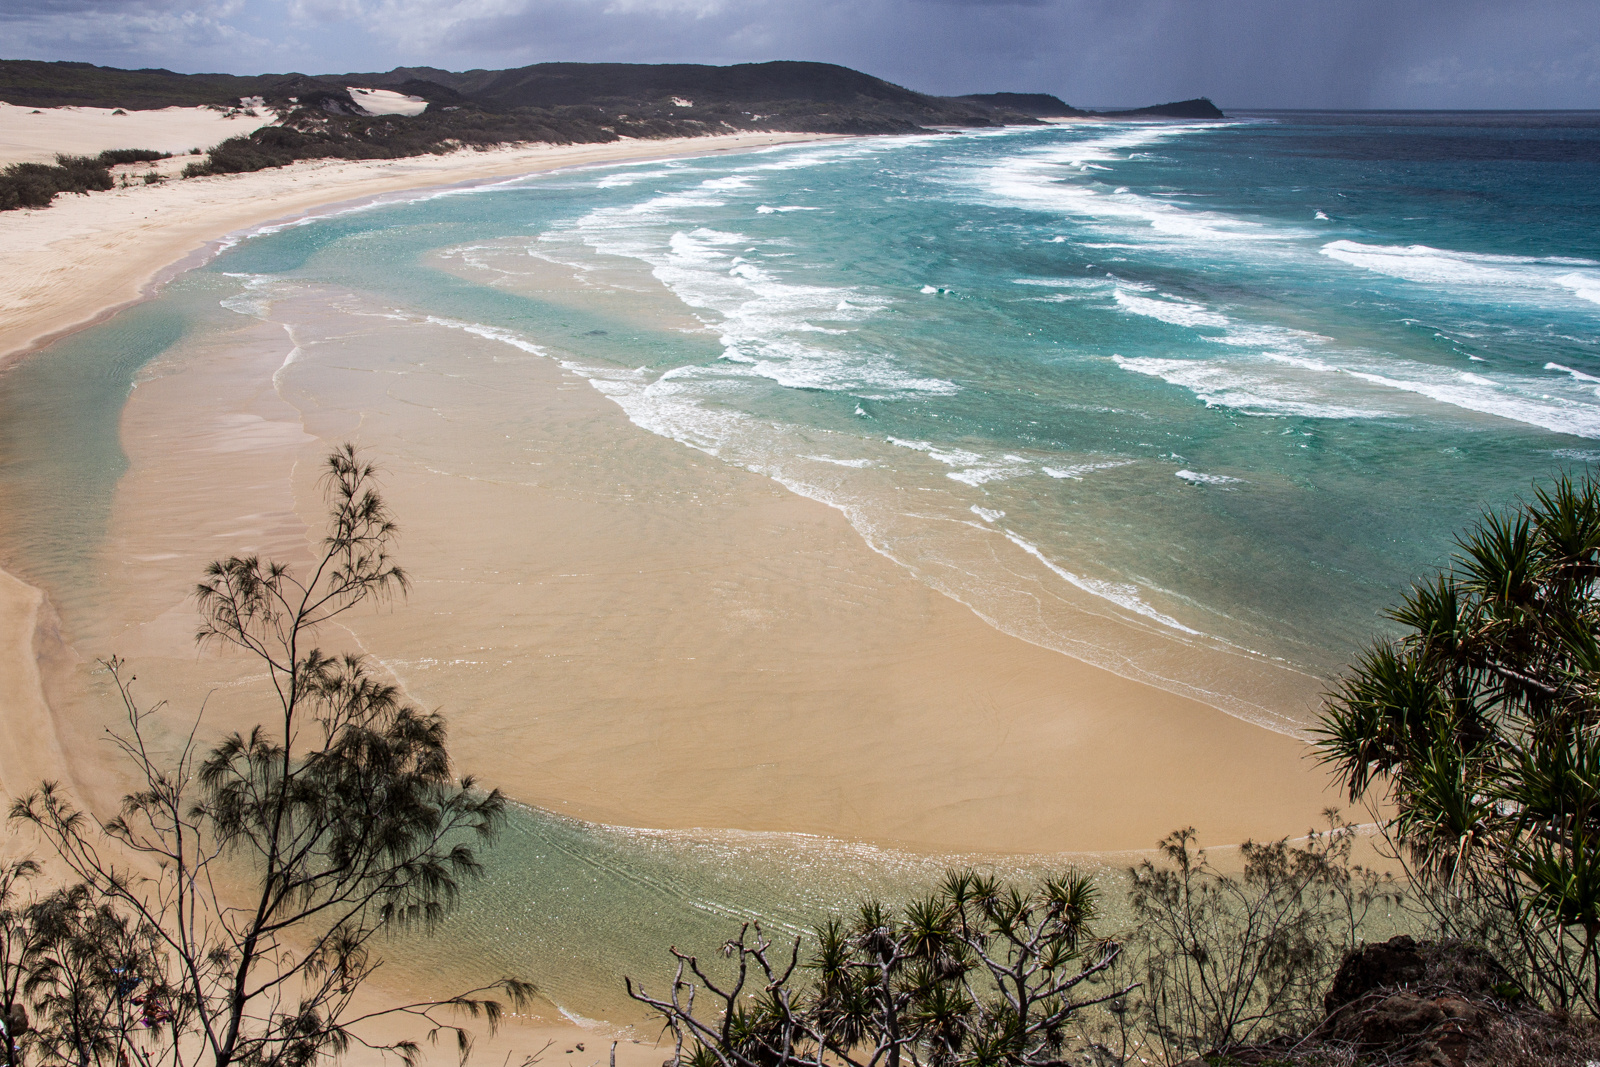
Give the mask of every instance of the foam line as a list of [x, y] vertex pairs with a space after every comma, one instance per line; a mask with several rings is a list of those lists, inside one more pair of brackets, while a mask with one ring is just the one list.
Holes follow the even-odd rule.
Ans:
[[1169, 627], [1191, 635], [1202, 636], [1201, 632], [1193, 629], [1158, 611], [1141, 599], [1136, 586], [1126, 583], [1114, 583], [1081, 577], [1059, 566], [1045, 556], [1041, 550], [1009, 530], [1004, 530], [1006, 538], [1042, 563], [1048, 569], [1077, 588]]

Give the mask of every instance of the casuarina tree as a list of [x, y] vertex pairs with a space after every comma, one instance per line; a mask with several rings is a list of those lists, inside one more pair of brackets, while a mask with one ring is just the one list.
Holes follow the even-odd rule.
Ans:
[[[414, 706], [361, 655], [331, 655], [316, 643], [321, 627], [358, 607], [403, 594], [409, 580], [389, 554], [397, 531], [367, 463], [347, 444], [329, 455], [324, 473], [329, 525], [308, 568], [237, 556], [211, 563], [197, 591], [200, 643], [240, 649], [266, 673], [267, 722], [204, 744], [198, 716], [173, 752], [155, 743], [175, 731], [153, 728], [165, 708], [140, 706], [125, 662], [106, 663], [126, 714], [125, 725], [112, 736], [140, 782], [115, 817], [102, 820], [77, 806], [51, 782], [15, 804], [12, 817], [37, 827], [93, 898], [93, 908], [63, 911], [59, 945], [70, 951], [84, 922], [114, 928], [142, 950], [143, 974], [129, 974], [120, 995], [139, 999], [144, 1041], [121, 1046], [118, 1056], [186, 1065], [304, 1065], [370, 1039], [355, 994], [378, 965], [377, 939], [387, 931], [434, 924], [480, 868], [476, 848], [491, 839], [504, 817], [504, 799], [452, 774], [442, 717]], [[466, 1030], [437, 1021], [437, 1011], [450, 1007], [497, 1022], [503, 996], [522, 1002], [532, 988], [512, 978], [456, 996], [377, 1011], [416, 1017], [431, 1034], [451, 1030], [464, 1057], [469, 1042]], [[378, 1045], [410, 1060], [415, 1042]]]

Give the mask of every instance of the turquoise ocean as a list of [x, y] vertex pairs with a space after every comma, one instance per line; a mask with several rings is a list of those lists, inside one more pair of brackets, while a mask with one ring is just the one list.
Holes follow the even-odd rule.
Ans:
[[[1306, 727], [1317, 690], [1386, 625], [1381, 613], [1407, 581], [1447, 562], [1453, 535], [1483, 507], [1511, 504], [1539, 479], [1600, 460], [1600, 114], [1258, 113], [1198, 124], [1092, 124], [836, 141], [735, 154], [579, 170], [392, 199], [255, 232], [111, 322], [68, 338], [0, 375], [1, 563], [49, 590], [67, 620], [94, 595], [84, 549], [102, 536], [123, 463], [115, 418], [145, 364], [243, 315], [301, 327], [295, 316], [384, 315], [441, 361], [460, 334], [502, 345], [506, 359], [555, 360], [611, 400], [639, 427], [839, 509], [867, 543], [1003, 630], [1284, 730]], [[660, 945], [717, 941], [733, 917], [763, 914], [793, 926], [869, 887], [890, 893], [933, 878], [947, 859], [739, 834], [713, 842], [582, 824], [529, 810], [517, 818], [488, 880], [422, 960], [472, 954], [534, 975], [573, 1013], [621, 1015], [613, 975], [650, 972]], [[1132, 663], [1120, 638], [1131, 632], [1154, 654]]]

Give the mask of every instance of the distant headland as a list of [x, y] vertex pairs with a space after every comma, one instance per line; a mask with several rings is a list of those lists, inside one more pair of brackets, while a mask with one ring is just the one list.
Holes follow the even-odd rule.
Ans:
[[998, 112], [1013, 112], [1043, 118], [1178, 119], [1200, 120], [1225, 118], [1224, 113], [1208, 98], [1203, 97], [1134, 109], [1101, 111], [1079, 109], [1050, 94], [999, 92], [961, 96], [955, 99], [994, 109]]

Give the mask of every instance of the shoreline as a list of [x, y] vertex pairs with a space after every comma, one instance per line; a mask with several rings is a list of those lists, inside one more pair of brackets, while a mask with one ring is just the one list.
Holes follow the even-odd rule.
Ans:
[[441, 189], [593, 165], [611, 165], [841, 139], [843, 134], [715, 134], [707, 137], [569, 145], [530, 145], [480, 151], [464, 149], [450, 155], [350, 162], [317, 160], [243, 174], [186, 179], [78, 196], [61, 193], [50, 207], [0, 213], [0, 369], [64, 336], [96, 324], [147, 297], [174, 276], [210, 260], [217, 250], [210, 247], [237, 233], [275, 223], [288, 223], [330, 208], [347, 209], [397, 193]]
[[[0, 213], [0, 373], [59, 339], [101, 323], [155, 294], [169, 280], [214, 258], [229, 237], [272, 223], [292, 221], [330, 209], [358, 206], [392, 194], [467, 185], [577, 167], [699, 155], [839, 138], [816, 134], [741, 134], [560, 146], [544, 144], [391, 160], [347, 162], [312, 161], [246, 174], [191, 179], [80, 196], [61, 194], [49, 208]], [[41, 614], [50, 608], [45, 592], [0, 567], [0, 719], [13, 743], [0, 763], [0, 788], [14, 797], [18, 776], [72, 778], [40, 676], [41, 642], [55, 640], [41, 631]]]
[[[121, 655], [140, 664], [148, 695], [180, 706], [239, 681], [247, 667], [223, 657], [195, 657], [184, 589], [218, 551], [300, 560], [321, 513], [316, 469], [329, 444], [356, 436], [385, 467], [385, 495], [405, 530], [401, 550], [416, 581], [403, 609], [347, 617], [335, 642], [373, 651], [418, 704], [446, 708], [457, 765], [527, 805], [594, 824], [672, 831], [719, 828], [812, 835], [921, 853], [1053, 854], [1147, 848], [1177, 825], [1199, 824], [1213, 843], [1305, 832], [1328, 802], [1298, 740], [1008, 634], [871, 547], [840, 511], [635, 425], [613, 401], [557, 360], [510, 357], [504, 341], [384, 313], [387, 303], [311, 283], [277, 296], [280, 311], [231, 317], [186, 339], [145, 375], [121, 414], [120, 435], [131, 468], [121, 477], [96, 571], [105, 576], [91, 602], [70, 618], [80, 656]], [[80, 752], [96, 733], [94, 706], [59, 710], [68, 751]], [[230, 700], [212, 726], [246, 729], [244, 703]], [[1149, 646], [1131, 633], [1122, 651], [1138, 659]]]
[[[869, 547], [837, 510], [642, 430], [608, 400], [550, 360], [504, 360], [495, 340], [450, 333], [452, 354], [473, 357], [474, 382], [441, 375], [411, 355], [399, 377], [391, 360], [403, 351], [381, 316], [353, 320], [323, 313], [295, 318], [295, 360], [285, 360], [284, 324], [266, 316], [194, 333], [143, 375], [117, 422], [130, 469], [118, 483], [109, 536], [95, 550], [106, 577], [89, 608], [63, 603], [75, 651], [87, 660], [113, 650], [139, 663], [146, 698], [188, 699], [242, 682], [238, 661], [194, 654], [186, 586], [218, 550], [300, 559], [319, 512], [315, 465], [328, 443], [356, 432], [387, 467], [386, 491], [406, 530], [402, 553], [419, 582], [405, 610], [358, 618], [330, 642], [372, 650], [419, 704], [447, 707], [456, 764], [530, 806], [603, 826], [676, 830], [685, 841], [734, 827], [748, 834], [815, 836], [923, 853], [1116, 853], [1194, 820], [1209, 842], [1302, 833], [1315, 817], [1313, 778], [1294, 740], [1006, 634]], [[56, 749], [74, 754], [67, 780], [82, 799], [100, 809], [126, 790], [116, 767], [94, 751], [105, 711], [64, 661], [45, 671], [49, 694], [65, 696], [41, 714]], [[458, 462], [488, 455], [470, 435], [514, 416], [538, 429], [526, 439], [541, 475]], [[461, 434], [429, 434], [445, 470], [423, 470], [404, 421], [422, 399]], [[519, 670], [478, 670], [485, 621], [512, 632]], [[608, 1031], [538, 1012], [565, 1048]], [[540, 551], [499, 585], [508, 529]], [[216, 238], [154, 274], [144, 294], [214, 251]], [[226, 700], [207, 716], [211, 727], [246, 726], [244, 700]], [[35, 620], [5, 609], [6, 597], [39, 593], [0, 581], [0, 628]], [[626, 1040], [618, 1052], [641, 1067], [657, 1050]], [[371, 198], [343, 196], [304, 209], [309, 216]], [[36, 777], [44, 766], [17, 748], [18, 771]], [[450, 958], [405, 975], [454, 973]], [[534, 591], [520, 603], [505, 599], [514, 585]], [[483, 408], [487, 396], [513, 408]]]
[[[636, 750], [576, 725], [536, 763], [543, 776], [537, 786], [507, 792], [546, 810], [599, 823], [648, 823], [658, 829], [728, 826], [750, 831], [818, 833], [844, 840], [938, 852], [974, 848], [999, 854], [1144, 848], [1165, 825], [1159, 802], [1140, 801], [1142, 815], [1086, 832], [1060, 811], [1065, 800], [1087, 814], [1111, 815], [1131, 773], [1174, 773], [1196, 791], [1184, 817], [1210, 825], [1209, 841], [1241, 839], [1265, 821], [1274, 835], [1304, 830], [1310, 776], [1297, 763], [1298, 740], [1007, 633], [879, 555], [832, 509], [744, 472], [725, 471], [711, 479], [692, 474], [692, 490], [721, 497], [748, 516], [742, 538], [782, 536], [812, 569], [737, 579], [792, 588], [797, 618], [813, 608], [809, 584], [829, 570], [872, 575], [878, 611], [917, 620], [874, 638], [857, 658], [860, 700], [876, 698], [888, 722], [859, 732], [864, 749], [833, 770], [869, 782], [867, 798], [813, 800], [802, 788], [783, 802], [671, 803], [671, 775]], [[298, 164], [291, 168], [101, 194], [122, 217], [183, 193], [200, 202], [197, 219], [159, 220], [136, 233], [155, 249], [124, 271], [117, 256], [101, 256], [97, 274], [123, 275], [122, 292], [102, 284], [90, 319], [64, 322], [72, 307], [57, 312], [53, 338], [102, 320], [226, 247], [227, 237], [257, 227], [359, 206], [391, 195], [568, 168], [838, 139], [819, 135], [735, 135], [660, 142], [529, 148], [421, 160]], [[787, 676], [801, 691], [743, 683], [746, 706], [763, 706], [780, 734], [799, 721], [849, 730], [856, 716], [841, 708], [840, 689], [805, 680], [838, 652], [800, 627], [806, 652], [760, 669]], [[967, 813], [951, 815], [948, 803], [884, 778], [871, 751], [892, 752], [927, 706], [937, 706], [953, 740], [924, 755], [973, 797]], [[986, 710], [1053, 755], [1076, 782], [1064, 790], [1053, 782], [1058, 771], [1031, 769], [1024, 783], [998, 788], [962, 753], [994, 746], [987, 729], [941, 707], [957, 700]], [[523, 781], [507, 753], [532, 742], [524, 724], [474, 723], [462, 759], [498, 785]], [[698, 683], [691, 670], [663, 685], [681, 730], [710, 742], [729, 697]], [[67, 237], [50, 245], [53, 256], [69, 259], [102, 232], [93, 196], [23, 215], [29, 233], [56, 221]], [[0, 642], [21, 649], [37, 591], [19, 581], [0, 584]], [[747, 739], [742, 757], [724, 751], [725, 771], [744, 763], [742, 792], [762, 792], [755, 769], [771, 765], [772, 745]], [[732, 575], [739, 573], [715, 531], [686, 525], [680, 539]], [[869, 634], [878, 629], [854, 590], [840, 589], [833, 610], [838, 626]], [[9, 321], [0, 331], [0, 366], [46, 344]], [[674, 458], [679, 447], [641, 431], [597, 395], [590, 411]], [[590, 680], [587, 699], [623, 728], [625, 692]], [[631, 802], [595, 786], [611, 767], [632, 775]], [[74, 751], [96, 731], [56, 722], [56, 747]], [[7, 236], [0, 219], [0, 266], [32, 247]], [[304, 179], [305, 187], [257, 198], [256, 189]], [[26, 292], [0, 281], [0, 312]], [[135, 405], [150, 403], [163, 387], [140, 388]], [[1000, 746], [1022, 759], [1027, 745], [1009, 741]], [[1013, 824], [997, 837], [989, 827], [996, 818]], [[831, 562], [835, 554], [855, 558], [843, 569]], [[188, 562], [171, 587], [186, 587]], [[55, 274], [60, 288], [83, 278]], [[159, 420], [146, 420], [151, 433], [164, 437]]]

